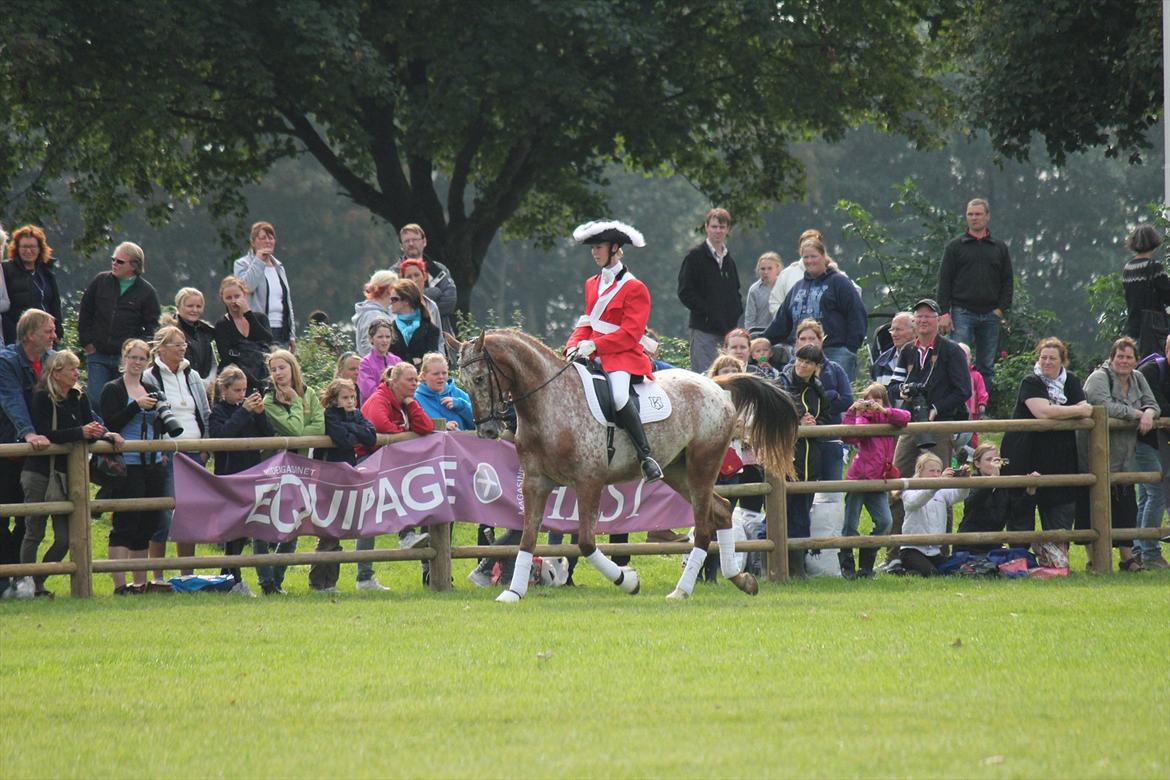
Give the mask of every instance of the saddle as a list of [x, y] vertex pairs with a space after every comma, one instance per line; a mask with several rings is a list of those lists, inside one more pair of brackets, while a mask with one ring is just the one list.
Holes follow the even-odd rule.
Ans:
[[[612, 392], [605, 373], [596, 361], [575, 360], [573, 364], [581, 379], [588, 406], [595, 420], [601, 425], [615, 426]], [[640, 377], [634, 377], [631, 384], [630, 401], [638, 412], [641, 420], [644, 424], [663, 420], [669, 417], [672, 411], [669, 397], [657, 383]]]

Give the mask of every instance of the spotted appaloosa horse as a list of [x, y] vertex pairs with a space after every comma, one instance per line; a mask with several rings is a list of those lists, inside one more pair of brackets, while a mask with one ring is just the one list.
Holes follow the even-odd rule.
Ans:
[[[526, 592], [533, 552], [549, 494], [558, 485], [573, 486], [579, 501], [579, 547], [583, 556], [609, 580], [631, 595], [640, 589], [635, 569], [619, 567], [595, 547], [595, 529], [603, 486], [641, 478], [639, 462], [629, 438], [618, 432], [612, 462], [607, 462], [606, 429], [591, 416], [579, 376], [566, 361], [535, 338], [516, 330], [496, 330], [464, 343], [448, 336], [448, 345], [458, 353], [458, 374], [472, 400], [479, 435], [494, 438], [502, 433], [508, 408], [514, 405], [517, 422], [515, 445], [523, 468], [524, 528], [512, 584], [497, 600], [516, 603]], [[677, 601], [688, 597], [713, 535], [718, 536], [722, 574], [743, 591], [753, 596], [759, 588], [753, 576], [740, 570], [734, 554], [729, 502], [712, 491], [739, 415], [749, 421], [747, 435], [761, 464], [778, 474], [790, 473], [799, 417], [791, 399], [775, 385], [755, 375], [738, 374], [711, 379], [686, 370], [670, 370], [655, 376], [673, 405], [670, 418], [644, 426], [653, 454], [664, 469], [664, 481], [692, 503], [695, 529], [694, 547], [678, 586], [668, 597]]]

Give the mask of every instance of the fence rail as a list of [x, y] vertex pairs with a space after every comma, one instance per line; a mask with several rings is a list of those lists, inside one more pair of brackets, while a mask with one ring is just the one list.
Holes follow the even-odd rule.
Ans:
[[[803, 438], [849, 438], [978, 432], [1088, 430], [1089, 474], [981, 477], [975, 482], [969, 477], [880, 480], [831, 480], [789, 483], [770, 474], [761, 482], [716, 487], [716, 492], [724, 497], [765, 496], [767, 539], [737, 542], [737, 552], [765, 552], [768, 579], [776, 581], [788, 580], [788, 550], [851, 549], [920, 544], [989, 544], [1054, 541], [1087, 543], [1094, 572], [1109, 572], [1113, 540], [1157, 539], [1165, 532], [1158, 529], [1111, 529], [1109, 486], [1160, 482], [1159, 472], [1109, 472], [1109, 431], [1136, 427], [1134, 423], [1107, 418], [1104, 407], [1094, 407], [1092, 418], [1080, 420], [994, 420], [912, 423], [902, 428], [885, 425], [847, 426], [802, 426], [798, 435]], [[1088, 487], [1090, 492], [1090, 530], [820, 537], [787, 539], [786, 495], [822, 492], [843, 493], [972, 486], [985, 487]], [[518, 546], [450, 546], [450, 525], [432, 526], [431, 548], [155, 558], [92, 560], [90, 513], [174, 508], [173, 498], [93, 499], [89, 498], [89, 453], [113, 451], [108, 442], [55, 445], [37, 451], [26, 444], [0, 444], [0, 457], [67, 454], [68, 501], [0, 505], [0, 516], [40, 516], [68, 513], [70, 561], [0, 565], [0, 577], [69, 574], [72, 596], [92, 596], [92, 574], [167, 569], [210, 569], [284, 565], [402, 561], [430, 561], [432, 591], [449, 590], [451, 561], [456, 559], [513, 557]], [[124, 452], [204, 452], [322, 448], [333, 447], [327, 436], [265, 438], [131, 441], [124, 446]], [[606, 554], [647, 555], [686, 553], [690, 543], [598, 544]], [[536, 555], [575, 555], [579, 551], [574, 544], [536, 545]], [[417, 437], [415, 433], [379, 435], [379, 444], [389, 445]], [[1170, 419], [1160, 418], [1156, 425], [1170, 429]], [[718, 544], [712, 542], [709, 552], [716, 553]]]

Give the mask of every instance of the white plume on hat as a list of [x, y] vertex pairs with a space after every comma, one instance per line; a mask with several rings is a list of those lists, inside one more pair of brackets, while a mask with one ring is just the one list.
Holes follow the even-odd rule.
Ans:
[[574, 229], [572, 238], [579, 243], [604, 243], [609, 242], [623, 244], [628, 243], [635, 247], [645, 247], [645, 241], [643, 235], [636, 229], [622, 222], [614, 220], [607, 221], [591, 221], [583, 224]]

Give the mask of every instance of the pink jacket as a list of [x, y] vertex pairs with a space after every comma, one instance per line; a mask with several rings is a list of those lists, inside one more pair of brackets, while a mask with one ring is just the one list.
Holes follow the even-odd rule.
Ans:
[[972, 387], [972, 393], [967, 402], [967, 408], [971, 419], [978, 419], [978, 407], [982, 405], [986, 408], [989, 398], [989, 394], [986, 388], [985, 382], [982, 376], [974, 367], [970, 367], [970, 376]]
[[[848, 468], [846, 478], [850, 480], [880, 479], [885, 466], [893, 462], [897, 436], [878, 436], [876, 437], [843, 437], [843, 442], [859, 447], [859, 453]], [[881, 424], [891, 424], [897, 427], [904, 427], [910, 420], [910, 413], [904, 409], [890, 408], [879, 411], [865, 412], [860, 415], [855, 415], [850, 411], [846, 411], [843, 416], [843, 424], [850, 425]]]
[[391, 352], [381, 357], [373, 348], [359, 362], [358, 376], [356, 383], [359, 394], [359, 404], [363, 403], [374, 395], [381, 382], [382, 375], [386, 369], [400, 362], [401, 358]]

